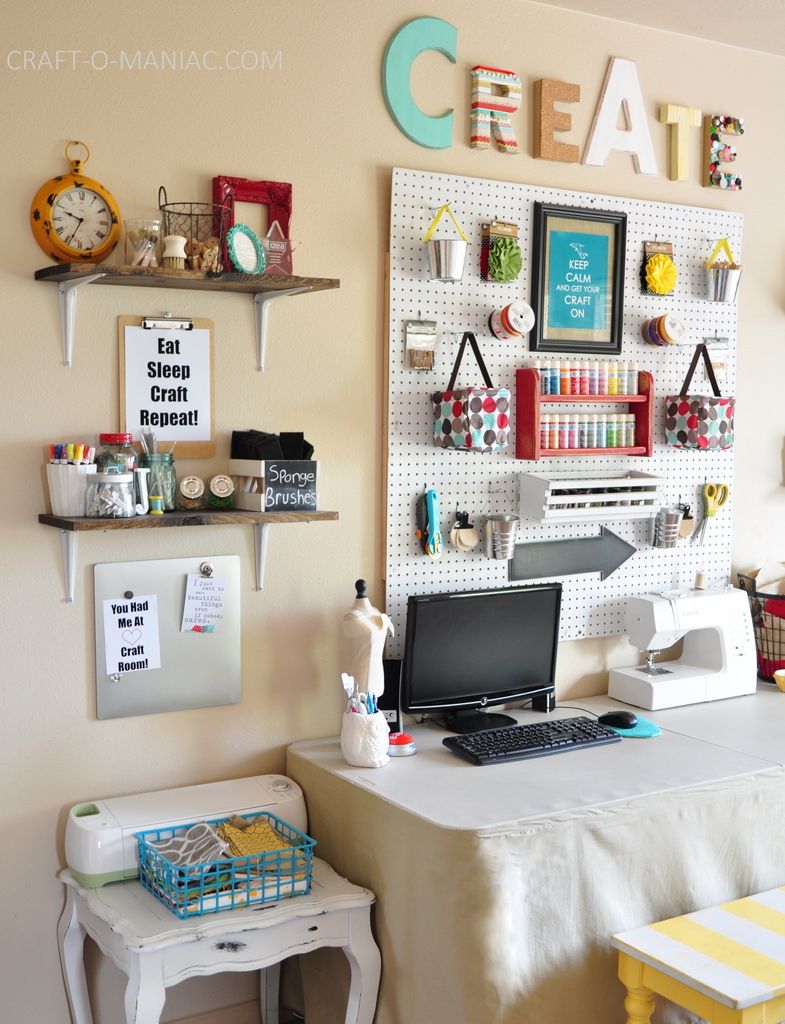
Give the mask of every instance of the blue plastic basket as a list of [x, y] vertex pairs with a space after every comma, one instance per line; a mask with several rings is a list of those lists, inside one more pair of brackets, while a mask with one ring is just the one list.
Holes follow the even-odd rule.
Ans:
[[[257, 904], [270, 903], [309, 892], [311, 887], [314, 840], [269, 812], [253, 811], [242, 816], [250, 825], [262, 819], [269, 822], [282, 839], [290, 844], [288, 848], [249, 856], [229, 857], [198, 865], [175, 865], [151, 844], [182, 835], [198, 821], [177, 827], [136, 832], [140, 869], [139, 878], [143, 885], [181, 919]], [[207, 820], [208, 825], [215, 826], [231, 821], [231, 817]]]

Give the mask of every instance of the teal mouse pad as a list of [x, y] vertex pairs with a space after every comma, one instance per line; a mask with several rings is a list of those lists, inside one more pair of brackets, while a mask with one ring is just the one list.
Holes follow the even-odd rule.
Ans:
[[608, 726], [623, 737], [636, 738], [646, 738], [656, 736], [661, 734], [661, 729], [654, 723], [646, 719], [639, 716], [637, 723], [633, 728], [622, 728], [614, 726]]

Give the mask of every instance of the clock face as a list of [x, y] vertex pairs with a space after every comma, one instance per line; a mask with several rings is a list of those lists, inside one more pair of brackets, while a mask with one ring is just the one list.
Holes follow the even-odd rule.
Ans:
[[106, 200], [96, 192], [88, 188], [77, 186], [60, 193], [51, 209], [50, 219], [52, 228], [64, 246], [77, 251], [86, 251], [103, 248], [113, 228], [113, 217]]

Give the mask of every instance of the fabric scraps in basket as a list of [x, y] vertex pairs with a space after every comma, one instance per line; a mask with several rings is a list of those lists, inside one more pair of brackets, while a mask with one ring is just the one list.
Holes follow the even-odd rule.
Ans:
[[228, 854], [228, 845], [206, 822], [200, 822], [187, 829], [183, 835], [150, 843], [155, 850], [176, 866], [186, 866], [204, 864], [225, 858]]
[[[245, 827], [237, 827], [237, 818], [230, 822], [226, 822], [219, 826], [218, 833], [228, 844], [232, 855], [242, 857], [253, 857], [269, 853], [287, 853], [286, 860], [293, 864], [300, 860], [304, 865], [306, 858], [305, 853], [293, 850], [292, 846], [275, 830], [269, 821], [261, 819], [250, 825], [245, 822]], [[266, 871], [280, 871], [282, 867], [279, 856], [268, 860], [263, 858], [262, 869]]]

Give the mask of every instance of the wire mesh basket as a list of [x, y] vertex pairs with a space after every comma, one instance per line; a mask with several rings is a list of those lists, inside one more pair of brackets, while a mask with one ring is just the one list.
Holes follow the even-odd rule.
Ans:
[[159, 207], [161, 212], [163, 235], [179, 235], [185, 237], [188, 241], [195, 240], [200, 243], [204, 243], [213, 238], [218, 240], [220, 252], [222, 250], [231, 208], [224, 205], [209, 203], [188, 202], [182, 203], [169, 203], [165, 187], [161, 186], [159, 190]]
[[217, 831], [222, 826], [235, 826], [237, 818], [223, 818], [162, 829], [147, 830], [136, 834], [139, 858], [141, 883], [179, 917], [183, 919], [224, 910], [273, 902], [309, 892], [311, 887], [314, 840], [269, 812], [257, 811], [243, 814], [242, 822], [253, 829], [261, 829], [263, 837], [273, 835], [278, 838], [271, 845], [268, 838], [252, 837], [240, 857], [229, 852], [220, 854], [217, 859], [175, 861], [171, 849], [189, 841], [195, 829], [201, 829], [196, 844], [205, 842], [203, 834], [206, 827]]
[[755, 635], [758, 671], [758, 677], [774, 682], [774, 672], [779, 669], [785, 669], [785, 595], [768, 594], [757, 591], [755, 576], [737, 573], [740, 588], [747, 592]]

